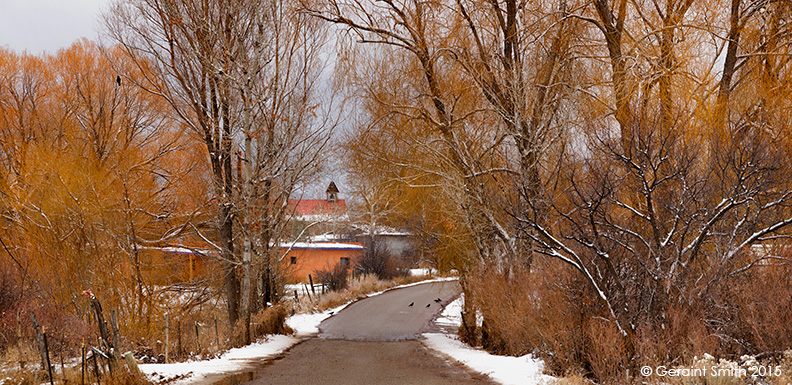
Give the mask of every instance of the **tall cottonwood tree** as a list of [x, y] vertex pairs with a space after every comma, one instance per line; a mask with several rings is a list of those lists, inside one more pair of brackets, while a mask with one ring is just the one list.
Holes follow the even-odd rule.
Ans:
[[212, 172], [213, 188], [212, 198], [217, 204], [217, 245], [224, 268], [228, 318], [232, 326], [241, 318], [245, 325], [245, 342], [249, 342], [248, 324], [253, 304], [254, 267], [260, 268], [264, 275], [261, 279], [265, 303], [274, 299], [273, 276], [279, 265], [275, 254], [288, 212], [288, 197], [307, 175], [315, 171], [328, 138], [331, 121], [323, 112], [315, 94], [321, 69], [319, 59], [323, 36], [315, 20], [305, 17], [288, 1], [248, 1], [135, 0], [117, 2], [107, 17], [108, 30], [113, 39], [134, 58], [141, 68], [153, 67], [155, 76], [136, 85], [164, 97], [180, 117], [205, 143]]
[[[585, 125], [585, 155], [568, 153], [560, 182], [552, 189], [554, 220], [546, 225], [527, 217], [522, 220], [536, 230], [531, 235], [546, 255], [564, 262], [580, 273], [603, 312], [622, 337], [628, 362], [636, 362], [638, 335], [649, 333], [658, 324], [665, 328], [676, 306], [688, 309], [704, 303], [700, 321], [723, 336], [723, 346], [741, 338], [732, 334], [744, 325], [707, 307], [718, 302], [715, 292], [730, 280], [767, 263], [767, 254], [751, 252], [751, 245], [773, 243], [786, 238], [792, 215], [789, 210], [791, 186], [784, 180], [791, 170], [781, 161], [789, 150], [784, 122], [789, 117], [784, 108], [765, 109], [769, 100], [755, 89], [764, 82], [769, 57], [785, 57], [775, 47], [769, 56], [767, 43], [784, 35], [758, 19], [772, 19], [774, 13], [785, 11], [763, 2], [728, 2], [730, 12], [710, 13], [711, 2], [670, 1], [641, 3], [600, 1], [587, 4], [594, 16], [574, 15], [593, 24], [601, 37], [588, 40], [594, 49], [605, 49], [611, 70], [606, 75], [611, 89], [596, 92], [613, 113], [618, 131], [605, 115]], [[785, 73], [784, 66], [775, 67], [770, 79]], [[741, 40], [752, 35], [754, 44]], [[775, 91], [785, 89], [777, 81]]]
[[[445, 194], [457, 205], [445, 217], [464, 230], [455, 232], [475, 241], [477, 254], [466, 267], [498, 260], [490, 255], [508, 255], [508, 241], [525, 237], [543, 259], [571, 268], [578, 286], [568, 289], [572, 309], [585, 309], [583, 328], [602, 321], [615, 338], [606, 345], [618, 346], [628, 364], [647, 359], [638, 343], [652, 334], [689, 338], [678, 311], [695, 314], [697, 324], [719, 337], [719, 346], [741, 351], [754, 343], [741, 335], [744, 322], [718, 311], [731, 306], [715, 293], [728, 291], [731, 280], [789, 260], [750, 249], [757, 244], [785, 247], [790, 219], [789, 169], [783, 160], [789, 150], [789, 45], [788, 3], [769, 1], [586, 1], [536, 5], [510, 1], [471, 2], [349, 1], [314, 8], [315, 15], [345, 27], [366, 48], [375, 42], [395, 65], [376, 72], [360, 64], [382, 84], [359, 83], [370, 117], [352, 143], [357, 155], [386, 171], [366, 170], [373, 180], [395, 192], [415, 190]], [[491, 135], [470, 136], [479, 121], [489, 124]], [[429, 199], [408, 201], [419, 219]], [[498, 339], [498, 327], [485, 318], [490, 338]], [[519, 204], [513, 206], [515, 186], [523, 186]], [[520, 139], [530, 143], [533, 155], [518, 148]], [[685, 356], [685, 344], [665, 358]], [[527, 349], [545, 349], [552, 344], [539, 343]], [[594, 352], [575, 352], [594, 361]], [[537, 190], [526, 189], [532, 179]], [[496, 340], [488, 346], [505, 346]]]
[[[328, 2], [311, 10], [317, 17], [348, 28], [364, 43], [379, 45], [385, 55], [393, 55], [404, 63], [403, 81], [413, 82], [418, 97], [410, 101], [378, 94], [371, 95], [382, 105], [373, 109], [390, 110], [380, 115], [398, 124], [421, 124], [429, 133], [422, 139], [439, 138], [444, 153], [434, 172], [457, 190], [446, 195], [463, 215], [466, 230], [460, 233], [470, 237], [477, 252], [476, 262], [470, 269], [495, 269], [508, 276], [515, 267], [530, 267], [532, 257], [530, 239], [522, 233], [531, 230], [515, 220], [544, 199], [540, 172], [545, 155], [560, 137], [564, 103], [570, 95], [572, 66], [569, 48], [575, 40], [575, 21], [568, 18], [565, 2], [542, 2], [528, 6], [517, 1], [453, 1], [434, 3], [415, 1], [385, 1], [381, 3], [349, 0]], [[468, 309], [466, 323], [472, 325], [476, 315]], [[374, 117], [375, 124], [382, 121], [380, 117]], [[543, 210], [533, 210], [540, 217]]]
[[[3, 152], [0, 193], [3, 216], [3, 239], [8, 248], [8, 255], [22, 271], [37, 305], [58, 309], [66, 318], [79, 319], [88, 305], [80, 300], [79, 292], [90, 288], [107, 301], [105, 305], [118, 309], [121, 324], [146, 332], [156, 308], [150, 277], [136, 252], [137, 238], [160, 238], [168, 228], [153, 218], [169, 215], [163, 208], [168, 205], [174, 186], [166, 181], [179, 179], [189, 167], [189, 159], [179, 160], [184, 137], [163, 102], [149, 93], [117, 84], [114, 65], [131, 64], [121, 50], [103, 50], [97, 44], [83, 40], [53, 55], [33, 56], [2, 51], [0, 77], [0, 129]], [[132, 71], [129, 76], [136, 79], [141, 73]]]

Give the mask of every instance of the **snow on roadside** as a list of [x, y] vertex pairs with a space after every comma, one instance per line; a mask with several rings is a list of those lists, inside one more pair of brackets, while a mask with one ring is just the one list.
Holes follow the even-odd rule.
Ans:
[[[533, 358], [531, 354], [520, 357], [496, 356], [485, 351], [473, 348], [459, 341], [456, 336], [439, 333], [424, 333], [424, 342], [427, 346], [449, 356], [477, 372], [487, 375], [495, 381], [505, 385], [552, 384], [556, 379], [543, 373], [544, 363], [541, 359]], [[446, 326], [461, 326], [461, 317], [463, 298], [460, 297], [448, 305], [443, 312], [435, 321], [438, 324]]]
[[244, 367], [249, 361], [261, 359], [276, 355], [282, 352], [301, 340], [297, 337], [279, 335], [270, 335], [260, 341], [244, 347], [231, 349], [220, 357], [209, 360], [164, 364], [139, 364], [140, 369], [152, 380], [156, 382], [168, 379], [181, 378], [177, 381], [172, 384], [185, 384], [201, 380], [209, 375], [238, 371]]
[[408, 284], [401, 285], [378, 292], [370, 294], [366, 297], [369, 297], [381, 294], [384, 292], [391, 290], [408, 287], [415, 286], [427, 283], [439, 282], [452, 281], [457, 281], [460, 277], [453, 276], [449, 277], [439, 277], [431, 279], [419, 281]]
[[412, 276], [430, 276], [436, 274], [437, 274], [437, 270], [433, 268], [419, 268], [417, 269], [409, 269], [409, 275]]
[[318, 313], [302, 313], [291, 316], [286, 319], [286, 325], [295, 330], [295, 335], [299, 337], [304, 337], [319, 333], [318, 327], [320, 323], [342, 309], [349, 305], [348, 303], [333, 309]]
[[[179, 379], [168, 384], [177, 385], [184, 385], [197, 382], [211, 375], [232, 374], [241, 370], [254, 361], [278, 355], [300, 341], [302, 337], [307, 337], [318, 333], [318, 326], [322, 321], [345, 308], [352, 302], [318, 313], [306, 313], [296, 314], [287, 318], [286, 324], [296, 331], [294, 336], [272, 335], [267, 336], [258, 342], [239, 348], [232, 349], [216, 359], [166, 364], [139, 364], [140, 370], [155, 382], [173, 379]], [[393, 289], [413, 286], [424, 283], [457, 280], [456, 276], [448, 278], [439, 278], [408, 284], [369, 294], [365, 297], [372, 297]]]

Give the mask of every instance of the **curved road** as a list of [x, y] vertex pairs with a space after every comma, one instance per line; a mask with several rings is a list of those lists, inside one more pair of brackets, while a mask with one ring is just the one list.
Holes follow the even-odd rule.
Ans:
[[415, 384], [440, 385], [495, 384], [485, 376], [471, 371], [454, 361], [440, 356], [416, 340], [429, 328], [432, 320], [448, 302], [458, 295], [460, 289], [456, 281], [426, 283], [388, 291], [382, 294], [358, 301], [321, 323], [318, 338], [312, 338], [295, 346], [250, 377], [256, 378], [244, 384], [320, 385], [374, 384], [390, 385]]
[[320, 338], [352, 340], [361, 341], [396, 341], [418, 339], [430, 324], [433, 318], [451, 301], [460, 293], [459, 284], [455, 281], [427, 283], [396, 289], [354, 303], [348, 306], [336, 315], [327, 319], [320, 324]]

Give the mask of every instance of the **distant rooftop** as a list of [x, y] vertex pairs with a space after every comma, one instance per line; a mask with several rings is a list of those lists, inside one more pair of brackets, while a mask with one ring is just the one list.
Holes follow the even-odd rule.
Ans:
[[295, 249], [321, 249], [328, 250], [326, 249], [345, 250], [361, 250], [365, 249], [363, 245], [359, 243], [349, 243], [327, 242], [318, 242], [314, 243], [302, 242], [298, 242], [294, 243], [282, 243], [279, 248], [286, 249], [290, 248]]
[[328, 216], [341, 216], [347, 214], [347, 208], [345, 200], [341, 199], [333, 202], [323, 199], [303, 199], [301, 200], [290, 200], [289, 204], [294, 210], [294, 215], [302, 217], [323, 215]]
[[330, 219], [342, 217], [347, 215], [347, 207], [344, 199], [338, 199], [339, 190], [335, 183], [331, 181], [326, 189], [327, 199], [290, 199], [289, 204], [295, 216], [305, 218]]

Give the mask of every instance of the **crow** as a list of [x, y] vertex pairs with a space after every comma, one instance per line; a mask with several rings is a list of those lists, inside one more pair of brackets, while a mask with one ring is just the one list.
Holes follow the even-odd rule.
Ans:
[[440, 303], [442, 300], [439, 298], [438, 298], [433, 301], [436, 303]]
[[431, 304], [427, 304], [426, 306], [427, 308], [430, 307]]
[[414, 302], [412, 302], [407, 306], [411, 307], [414, 306]]
[[330, 311], [329, 314], [329, 315], [333, 315], [334, 313], [334, 311]]
[[117, 76], [116, 78], [116, 82], [119, 87], [121, 84], [121, 80], [120, 76]]

